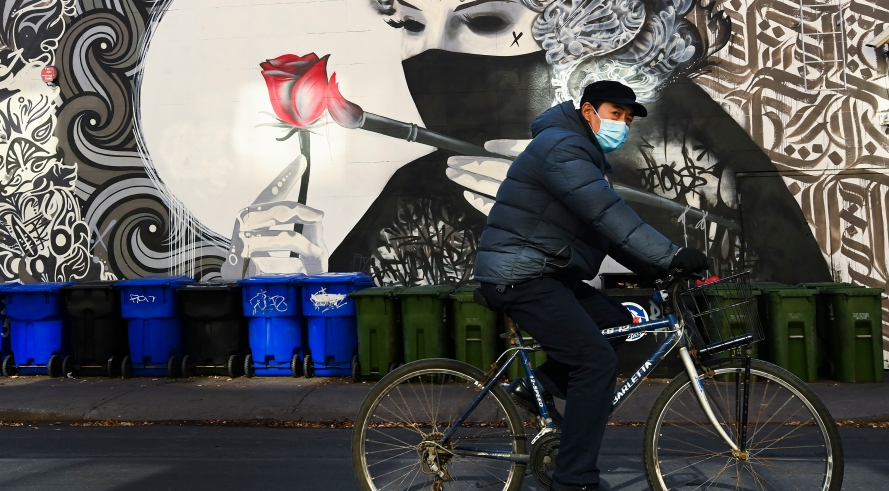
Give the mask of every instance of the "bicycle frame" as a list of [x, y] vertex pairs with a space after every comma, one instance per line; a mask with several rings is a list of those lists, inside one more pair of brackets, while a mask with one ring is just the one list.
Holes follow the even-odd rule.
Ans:
[[[627, 380], [616, 390], [612, 403], [611, 414], [623, 403], [650, 371], [656, 367], [673, 348], [680, 344], [680, 356], [690, 380], [694, 382], [698, 401], [714, 428], [734, 451], [738, 451], [739, 447], [723, 430], [711, 408], [704, 392], [683, 335], [684, 327], [679, 323], [675, 314], [669, 313], [662, 319], [625, 325], [607, 329], [601, 331], [606, 339], [616, 339], [638, 333], [663, 332], [669, 334], [657, 346], [651, 354]], [[515, 358], [519, 357], [533, 388], [538, 410], [546, 426], [532, 441], [532, 445], [540, 435], [554, 431], [553, 422], [548, 412], [526, 351], [537, 349], [523, 346], [521, 337], [511, 320], [508, 329], [511, 340], [515, 343], [514, 352], [509, 357], [487, 381], [474, 400], [449, 427], [438, 442], [443, 445], [463, 423], [503, 375]], [[456, 445], [451, 452], [456, 455], [472, 456], [523, 463], [529, 463], [529, 455], [517, 455], [513, 453]], [[658, 303], [663, 303], [668, 295], [666, 291], [657, 291], [654, 297]]]

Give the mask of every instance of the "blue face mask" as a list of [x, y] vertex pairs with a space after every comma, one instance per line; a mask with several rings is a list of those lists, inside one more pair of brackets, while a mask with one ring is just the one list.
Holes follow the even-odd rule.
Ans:
[[618, 149], [624, 144], [628, 136], [629, 128], [624, 122], [602, 119], [594, 109], [594, 113], [599, 117], [601, 123], [599, 132], [594, 132], [595, 137], [605, 153], [608, 153]]

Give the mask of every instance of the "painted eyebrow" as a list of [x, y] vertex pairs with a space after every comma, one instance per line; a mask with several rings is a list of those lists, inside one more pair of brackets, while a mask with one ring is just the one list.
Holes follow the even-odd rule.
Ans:
[[[515, 0], [476, 0], [470, 2], [461, 4], [454, 9], [454, 12], [473, 7], [482, 4], [492, 2], [498, 2], [509, 3]], [[402, 0], [398, 0], [399, 2]]]
[[397, 0], [398, 3], [409, 8], [415, 9], [416, 10], [421, 11], [423, 10], [403, 0]]

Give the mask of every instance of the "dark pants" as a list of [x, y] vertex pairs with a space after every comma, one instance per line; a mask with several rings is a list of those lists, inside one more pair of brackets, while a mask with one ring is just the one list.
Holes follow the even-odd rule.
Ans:
[[481, 290], [492, 308], [505, 313], [540, 344], [547, 354], [548, 360], [534, 371], [545, 389], [553, 395], [566, 400], [558, 459], [554, 475], [555, 479], [564, 484], [591, 484], [599, 482], [598, 456], [611, 406], [616, 383], [617, 357], [614, 348], [599, 330], [632, 323], [632, 315], [620, 303], [585, 283], [565, 283], [552, 278], [539, 278], [519, 285], [507, 287], [500, 293], [495, 285], [482, 283]]

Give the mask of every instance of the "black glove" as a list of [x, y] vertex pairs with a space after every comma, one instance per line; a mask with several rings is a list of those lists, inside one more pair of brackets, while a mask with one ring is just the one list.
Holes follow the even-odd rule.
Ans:
[[678, 250], [674, 255], [670, 267], [680, 269], [686, 273], [694, 273], [702, 271], [708, 268], [707, 256], [702, 252], [696, 249], [684, 247]]

